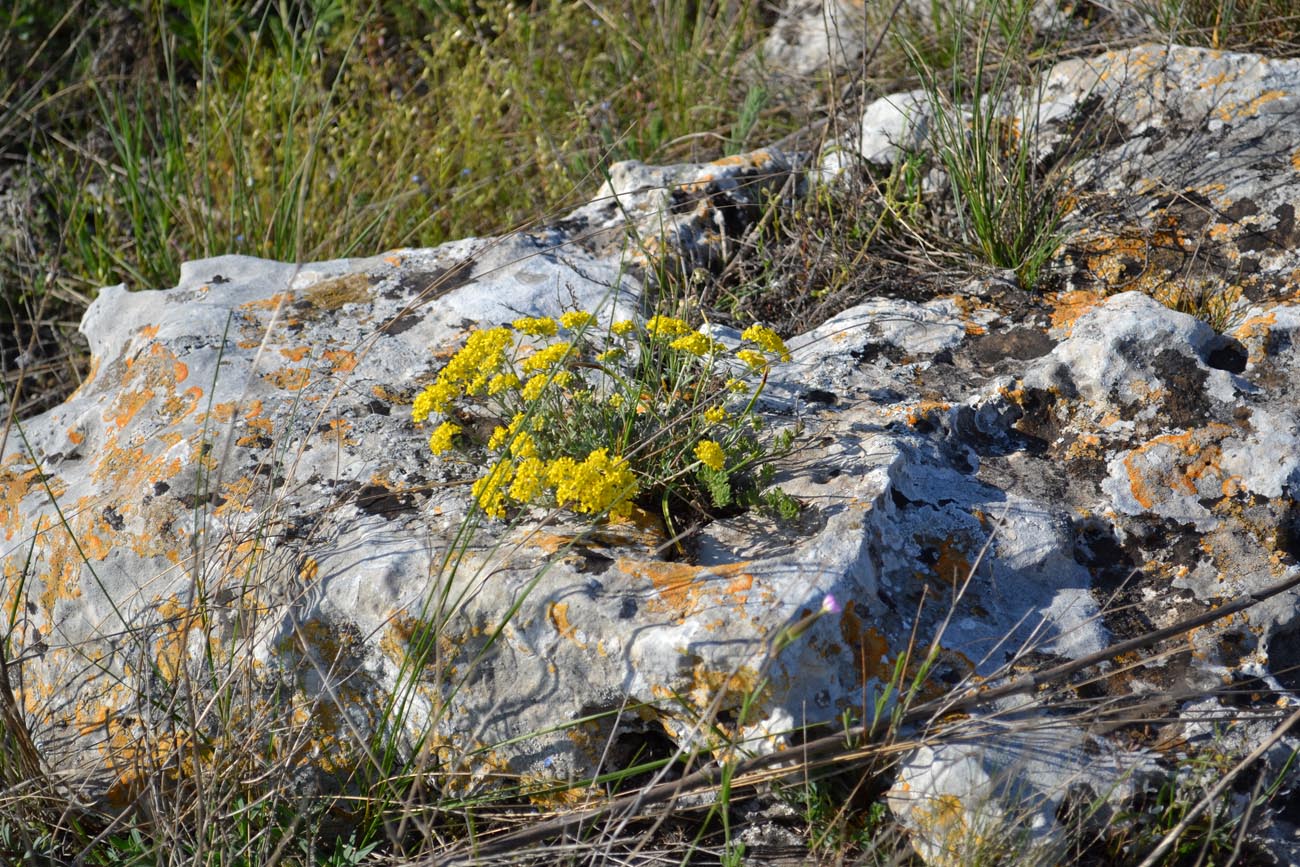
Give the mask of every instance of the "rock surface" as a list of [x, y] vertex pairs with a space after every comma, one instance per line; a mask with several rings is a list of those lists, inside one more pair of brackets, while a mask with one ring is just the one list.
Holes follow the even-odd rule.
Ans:
[[[1086, 115], [1106, 128], [1072, 169], [1078, 195], [1056, 293], [1041, 298], [990, 279], [929, 300], [870, 299], [791, 341], [792, 361], [775, 367], [761, 408], [777, 425], [801, 420], [806, 431], [777, 481], [805, 507], [794, 524], [752, 513], [703, 527], [690, 562], [665, 560], [659, 527], [488, 523], [465, 541], [469, 483], [479, 468], [437, 462], [410, 421], [408, 405], [470, 328], [575, 308], [634, 316], [646, 298], [631, 262], [711, 266], [758, 215], [763, 195], [797, 192], [791, 159], [768, 150], [699, 167], [620, 166], [593, 203], [543, 232], [299, 267], [230, 256], [187, 264], [176, 288], [155, 293], [105, 289], [82, 323], [95, 355], [93, 375], [65, 405], [25, 422], [0, 462], [0, 549], [12, 685], [47, 761], [82, 799], [126, 804], [145, 773], [173, 773], [217, 752], [221, 738], [278, 719], [308, 771], [345, 776], [379, 740], [420, 755], [466, 788], [506, 772], [530, 785], [588, 775], [690, 745], [778, 749], [800, 725], [871, 714], [899, 671], [907, 688], [934, 647], [919, 694], [932, 697], [1017, 667], [1077, 658], [1290, 576], [1300, 553], [1300, 415], [1295, 207], [1300, 196], [1300, 63], [1149, 46], [1061, 64], [1049, 74], [1040, 132], [1048, 149]], [[1089, 686], [1096, 701], [1203, 693], [1247, 683], [1262, 709], [1293, 702], [1299, 621], [1294, 592], [1196, 633], [1146, 666], [1117, 665]], [[989, 753], [936, 749], [914, 758], [899, 779], [974, 816], [1023, 812], [1025, 794], [997, 784], [1026, 749], [1051, 751], [1054, 770], [1026, 778], [1045, 845], [1057, 838], [1051, 777], [1089, 778], [1095, 793], [1111, 781], [1095, 769], [1147, 762], [1149, 750], [1069, 728], [1046, 745], [1023, 733]], [[1218, 329], [1153, 300], [1190, 277], [1219, 286], [1230, 300]], [[943, 836], [929, 803], [895, 806], [922, 842]], [[211, 682], [241, 685], [237, 709], [198, 702]], [[841, 606], [789, 640], [789, 627], [819, 610], [828, 594]]]

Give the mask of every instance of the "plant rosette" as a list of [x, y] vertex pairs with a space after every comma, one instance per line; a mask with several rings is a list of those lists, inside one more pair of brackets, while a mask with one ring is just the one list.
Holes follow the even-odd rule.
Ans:
[[[502, 518], [514, 507], [559, 508], [594, 517], [626, 518], [634, 505], [660, 507], [671, 529], [673, 513], [707, 515], [763, 502], [758, 489], [770, 481], [772, 460], [788, 451], [795, 432], [789, 429], [761, 440], [762, 422], [754, 409], [772, 363], [791, 358], [783, 341], [772, 329], [756, 324], [743, 331], [740, 347], [733, 350], [679, 318], [659, 315], [641, 324], [625, 319], [602, 326], [593, 314], [573, 310], [558, 318], [520, 318], [508, 326], [476, 330], [414, 401], [412, 416], [417, 425], [439, 419], [427, 442], [434, 454], [450, 460], [462, 451], [487, 448], [487, 470], [473, 483], [472, 499], [489, 517]], [[474, 442], [471, 429], [494, 427], [486, 442]], [[752, 375], [743, 378], [730, 373], [743, 369]]]

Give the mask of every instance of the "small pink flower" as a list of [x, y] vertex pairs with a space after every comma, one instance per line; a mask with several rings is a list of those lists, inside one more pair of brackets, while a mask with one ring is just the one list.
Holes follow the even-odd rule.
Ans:
[[821, 608], [824, 613], [837, 614], [842, 611], [842, 607], [833, 594], [827, 593], [822, 602]]

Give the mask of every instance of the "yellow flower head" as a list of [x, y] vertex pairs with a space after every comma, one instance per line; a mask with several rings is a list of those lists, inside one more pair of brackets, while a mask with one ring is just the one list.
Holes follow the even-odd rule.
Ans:
[[489, 472], [474, 483], [471, 489], [472, 496], [487, 515], [499, 518], [505, 516], [505, 490], [512, 480], [515, 469], [514, 465], [506, 461], [500, 461]]
[[516, 434], [510, 445], [510, 453], [514, 458], [523, 459], [527, 459], [536, 457], [537, 453], [536, 443], [528, 432], [521, 431]]
[[717, 424], [723, 422], [728, 416], [727, 411], [721, 406], [714, 406], [705, 410], [703, 414], [706, 421], [711, 424]]
[[513, 339], [509, 330], [503, 327], [472, 332], [466, 344], [448, 363], [439, 376], [439, 381], [452, 385], [459, 385], [471, 382], [496, 371], [504, 361], [506, 348], [512, 345]]
[[678, 338], [670, 344], [671, 349], [687, 352], [698, 357], [702, 357], [722, 351], [725, 347], [701, 332], [697, 331]]
[[700, 440], [695, 449], [695, 455], [701, 463], [714, 470], [722, 470], [725, 465], [726, 456], [724, 450], [717, 442], [710, 440]]
[[490, 379], [487, 385], [487, 391], [489, 395], [495, 395], [505, 390], [517, 388], [520, 384], [519, 377], [512, 372], [505, 372], [497, 374]]
[[612, 332], [617, 336], [622, 337], [626, 336], [635, 330], [635, 323], [630, 320], [622, 320], [613, 323], [611, 327]]
[[526, 317], [515, 320], [512, 324], [515, 329], [527, 335], [538, 337], [551, 337], [557, 333], [557, 326], [555, 320], [549, 317], [531, 318]]
[[492, 450], [498, 450], [519, 430], [526, 416], [522, 413], [516, 413], [510, 423], [506, 427], [498, 426], [494, 429], [488, 443], [488, 448]]
[[630, 501], [636, 491], [636, 479], [626, 460], [620, 457], [609, 457], [607, 449], [593, 450], [581, 464], [568, 457], [563, 457], [553, 462], [548, 470], [548, 480], [555, 489], [556, 504], [584, 514], [599, 514], [607, 511], [615, 515], [623, 515], [630, 506]]
[[415, 399], [412, 409], [412, 418], [414, 422], [419, 423], [425, 421], [431, 413], [441, 413], [445, 411], [452, 400], [459, 395], [459, 390], [440, 380], [427, 387]]
[[434, 455], [439, 455], [451, 449], [453, 445], [453, 438], [462, 431], [461, 426], [448, 422], [444, 422], [434, 431], [429, 440], [429, 447]]
[[530, 378], [521, 390], [520, 394], [523, 399], [530, 402], [537, 400], [543, 393], [547, 384], [548, 378], [547, 374], [543, 373], [538, 373]]
[[595, 317], [589, 313], [581, 311], [571, 311], [564, 313], [561, 317], [561, 325], [565, 328], [571, 330], [579, 330], [584, 329], [590, 325], [595, 321]]
[[742, 339], [755, 343], [765, 351], [776, 355], [783, 361], [789, 361], [792, 357], [783, 341], [774, 330], [758, 324], [753, 324], [742, 333]]
[[678, 318], [663, 316], [655, 316], [646, 323], [646, 330], [651, 336], [660, 337], [676, 337], [687, 333], [691, 330], [689, 325], [684, 321]]
[[749, 391], [749, 385], [743, 380], [735, 378], [730, 378], [725, 384], [725, 388], [732, 393], [743, 393]]
[[614, 347], [600, 353], [595, 356], [596, 361], [602, 363], [606, 363], [618, 360], [626, 355], [625, 350], [619, 347]]
[[755, 350], [746, 349], [737, 351], [736, 357], [745, 363], [756, 372], [762, 372], [766, 371], [769, 365], [768, 361], [762, 353]]
[[512, 485], [509, 490], [509, 497], [516, 502], [523, 504], [531, 503], [538, 499], [545, 489], [546, 477], [546, 466], [543, 461], [535, 457], [529, 457], [521, 462], [517, 467]]
[[572, 344], [565, 342], [558, 342], [543, 349], [524, 359], [521, 366], [524, 372], [531, 373], [546, 369], [562, 361], [568, 354], [572, 348]]

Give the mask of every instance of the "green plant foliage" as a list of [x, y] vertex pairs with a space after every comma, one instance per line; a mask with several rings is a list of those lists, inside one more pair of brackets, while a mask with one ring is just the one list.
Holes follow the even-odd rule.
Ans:
[[[343, 0], [245, 6], [186, 0], [172, 0], [137, 14], [145, 49], [155, 45], [161, 78], [91, 79], [61, 99], [93, 94], [88, 110], [107, 136], [108, 149], [53, 140], [39, 151], [40, 172], [56, 182], [49, 238], [67, 236], [58, 269], [68, 278], [91, 287], [126, 278], [139, 287], [161, 287], [173, 281], [181, 260], [234, 251], [286, 260], [329, 258], [498, 231], [573, 204], [613, 160], [716, 156], [768, 128], [763, 91], [739, 84], [740, 52], [762, 32], [747, 3], [634, 3], [614, 11], [572, 4], [425, 7]], [[48, 15], [27, 7], [12, 13], [20, 37], [32, 41]], [[690, 139], [683, 149], [670, 144], [686, 134], [713, 127], [725, 132], [715, 140]], [[738, 109], [717, 95], [735, 90]]]
[[1300, 50], [1300, 12], [1291, 0], [1150, 0], [1136, 5], [1157, 28], [1183, 44], [1202, 45], [1217, 49], [1262, 51], [1274, 56], [1295, 56]]
[[[474, 417], [500, 420], [485, 445], [496, 458], [472, 489], [477, 503], [489, 516], [504, 517], [509, 506], [553, 506], [595, 516], [626, 517], [634, 502], [660, 507], [671, 526], [671, 512], [686, 508], [706, 515], [739, 503], [757, 503], [758, 472], [769, 459], [789, 449], [790, 434], [779, 436], [774, 448], [762, 445], [757, 435], [762, 425], [754, 410], [772, 361], [790, 359], [784, 343], [773, 330], [755, 324], [743, 332], [744, 347], [733, 351], [680, 318], [657, 315], [641, 326], [627, 319], [602, 326], [594, 315], [574, 310], [559, 318], [523, 318], [506, 327], [474, 331], [467, 342], [414, 401], [413, 419], [423, 423], [432, 415], [443, 419], [430, 435], [430, 449], [440, 455], [453, 452]], [[779, 501], [790, 513], [788, 498]], [[757, 384], [742, 376], [759, 376]]]
[[[927, 93], [931, 110], [932, 144], [954, 193], [958, 234], [988, 265], [1015, 270], [1022, 286], [1034, 288], [1042, 270], [1061, 244], [1060, 226], [1064, 211], [1059, 178], [1039, 165], [1036, 143], [1038, 98], [1031, 88], [1017, 92], [1013, 56], [1005, 52], [995, 59], [992, 40], [995, 29], [1013, 46], [1021, 44], [1029, 30], [1029, 3], [1015, 3], [984, 24], [973, 47], [973, 71], [954, 64], [947, 72], [935, 69], [914, 53], [913, 63]], [[952, 37], [959, 56], [965, 49], [963, 30], [955, 29]]]

